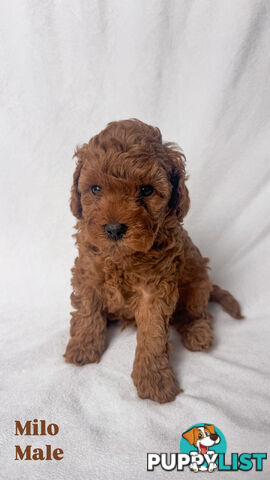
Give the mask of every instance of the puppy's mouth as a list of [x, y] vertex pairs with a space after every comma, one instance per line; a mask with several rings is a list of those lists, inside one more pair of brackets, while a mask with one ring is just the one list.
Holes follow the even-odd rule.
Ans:
[[199, 443], [199, 447], [202, 454], [205, 455], [207, 451], [207, 446], [206, 446], [201, 443]]
[[132, 253], [137, 252], [146, 253], [150, 250], [153, 245], [155, 236], [151, 230], [151, 234], [147, 231], [135, 231], [130, 228], [121, 233], [115, 237], [113, 233], [108, 235], [106, 231], [106, 247], [112, 252], [124, 252], [126, 251]]

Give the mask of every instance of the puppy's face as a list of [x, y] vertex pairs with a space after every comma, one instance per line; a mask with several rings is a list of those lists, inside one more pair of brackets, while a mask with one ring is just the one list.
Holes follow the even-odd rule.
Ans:
[[[71, 201], [71, 207], [74, 214], [86, 223], [89, 242], [101, 251], [146, 252], [152, 247], [159, 229], [169, 211], [173, 214], [180, 203], [179, 193], [180, 173], [171, 163], [169, 152], [161, 143], [153, 149], [153, 145], [130, 145], [127, 152], [121, 143], [111, 143], [109, 138], [107, 148], [101, 147], [96, 137], [76, 153], [79, 159], [74, 178], [73, 195]], [[180, 155], [178, 151], [173, 153]], [[180, 174], [184, 176], [184, 171]]]
[[188, 431], [183, 434], [183, 436], [190, 444], [195, 446], [198, 449], [199, 453], [206, 454], [209, 448], [210, 447], [220, 442], [220, 437], [216, 434], [215, 430], [214, 425], [204, 425], [204, 427], [194, 427]]
[[120, 155], [111, 162], [101, 162], [94, 160], [90, 162], [86, 162], [82, 168], [78, 185], [81, 195], [82, 215], [88, 226], [88, 232], [92, 242], [102, 249], [119, 249], [124, 248], [136, 251], [147, 251], [152, 245], [159, 227], [164, 219], [171, 193], [171, 189], [166, 172], [157, 162], [129, 157], [125, 155]]

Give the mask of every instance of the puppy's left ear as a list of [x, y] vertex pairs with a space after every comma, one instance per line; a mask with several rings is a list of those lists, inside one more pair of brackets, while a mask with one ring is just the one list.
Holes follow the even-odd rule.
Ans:
[[179, 149], [177, 145], [172, 143], [166, 143], [165, 146], [167, 153], [169, 162], [170, 170], [169, 175], [169, 179], [172, 185], [172, 190], [171, 197], [169, 203], [169, 208], [176, 212], [176, 214], [180, 222], [182, 222], [187, 213], [189, 209], [190, 204], [189, 193], [185, 183], [187, 179], [185, 168], [186, 159], [183, 153]]
[[194, 444], [195, 439], [194, 435], [194, 431], [196, 427], [194, 427], [189, 430], [183, 433], [182, 436], [185, 439], [192, 445]]
[[77, 157], [77, 161], [75, 171], [73, 175], [73, 182], [71, 190], [70, 207], [73, 214], [76, 218], [80, 219], [82, 215], [82, 209], [81, 204], [80, 193], [78, 189], [78, 184], [82, 166], [83, 165], [83, 161], [78, 154], [78, 152], [75, 152], [74, 157]]

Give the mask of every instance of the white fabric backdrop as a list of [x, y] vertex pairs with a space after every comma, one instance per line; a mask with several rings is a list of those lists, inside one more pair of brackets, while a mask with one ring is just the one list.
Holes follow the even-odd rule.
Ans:
[[[0, 477], [9, 480], [48, 479], [90, 479], [147, 478], [152, 475], [146, 472], [146, 452], [177, 452], [181, 433], [195, 422], [211, 422], [221, 428], [227, 438], [229, 452], [269, 452], [269, 282], [269, 210], [270, 172], [269, 163], [270, 59], [269, 1], [243, 0], [170, 0], [82, 0], [52, 1], [1, 0], [0, 26], [1, 30], [1, 271], [1, 382]], [[211, 260], [213, 280], [230, 289], [240, 300], [247, 319], [238, 323], [216, 307], [211, 309], [215, 315], [216, 344], [210, 353], [191, 353], [184, 350], [176, 334], [171, 335], [174, 346], [172, 362], [184, 392], [173, 403], [161, 406], [138, 398], [130, 377], [136, 341], [136, 329], [127, 329], [120, 335], [118, 325], [109, 329], [110, 343], [100, 364], [79, 368], [65, 364], [62, 356], [68, 339], [69, 317], [70, 270], [76, 253], [71, 235], [74, 221], [69, 210], [69, 195], [74, 164], [72, 156], [76, 144], [86, 141], [112, 120], [136, 117], [161, 128], [164, 139], [177, 141], [186, 152], [192, 206], [186, 225], [193, 239]], [[64, 449], [65, 457], [61, 462], [14, 462], [14, 444], [38, 446], [48, 443]], [[35, 418], [60, 424], [58, 437], [14, 437], [14, 421]], [[158, 470], [154, 478], [178, 478], [181, 473]], [[264, 473], [249, 472], [248, 478], [269, 478], [269, 466], [266, 461]], [[237, 474], [219, 474], [219, 478], [228, 477], [233, 480]]]

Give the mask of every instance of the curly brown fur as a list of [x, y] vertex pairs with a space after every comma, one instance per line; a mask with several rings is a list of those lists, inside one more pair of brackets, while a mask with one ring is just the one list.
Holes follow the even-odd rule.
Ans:
[[[73, 279], [71, 334], [65, 355], [67, 361], [80, 365], [99, 361], [106, 346], [107, 319], [120, 320], [125, 324], [137, 324], [137, 344], [132, 377], [140, 398], [149, 398], [161, 403], [173, 400], [180, 390], [169, 362], [169, 349], [168, 338], [169, 326], [172, 322], [181, 335], [184, 345], [191, 350], [206, 350], [212, 345], [213, 337], [210, 315], [207, 310], [209, 300], [217, 301], [236, 318], [241, 318], [240, 307], [230, 294], [212, 285], [208, 275], [208, 259], [203, 258], [183, 227], [182, 222], [189, 209], [189, 197], [185, 182], [185, 156], [175, 144], [163, 143], [160, 130], [135, 119], [110, 123], [105, 129], [76, 151], [77, 165], [74, 174], [71, 201], [71, 210], [78, 220], [76, 238], [79, 254], [72, 271]], [[123, 227], [122, 238], [107, 237], [113, 233], [104, 230], [112, 224]], [[144, 195], [146, 184], [154, 189]]]

